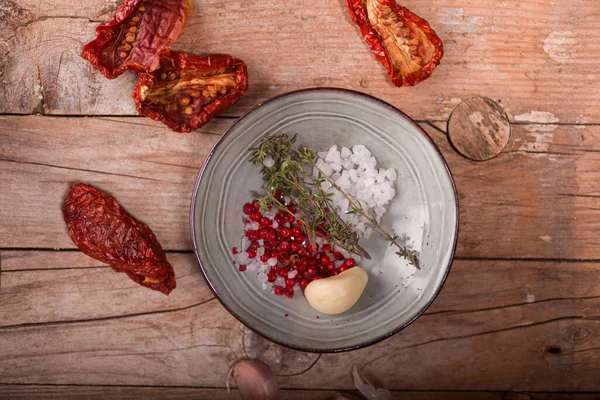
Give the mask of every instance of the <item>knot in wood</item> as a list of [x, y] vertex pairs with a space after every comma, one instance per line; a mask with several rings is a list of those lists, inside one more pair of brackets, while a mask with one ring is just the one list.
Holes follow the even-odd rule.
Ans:
[[510, 137], [510, 124], [506, 115], [500, 106], [490, 98], [474, 97], [458, 105], [453, 112], [450, 118], [448, 127], [450, 140], [455, 149], [462, 155], [467, 158], [478, 161], [490, 160], [500, 154], [506, 146]]
[[591, 336], [592, 336], [593, 332], [590, 328], [586, 327], [580, 327], [572, 325], [567, 328], [566, 333], [566, 339], [573, 343], [584, 341]]

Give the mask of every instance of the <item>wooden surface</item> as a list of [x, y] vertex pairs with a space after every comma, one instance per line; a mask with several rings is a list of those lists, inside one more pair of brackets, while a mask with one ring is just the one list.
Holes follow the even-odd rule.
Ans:
[[[432, 78], [413, 88], [396, 89], [389, 82], [348, 17], [343, 0], [312, 1], [192, 1], [192, 14], [174, 48], [194, 52], [229, 52], [248, 63], [251, 89], [239, 104], [192, 135], [171, 133], [162, 124], [136, 116], [130, 96], [135, 79], [132, 73], [108, 82], [78, 56], [82, 44], [92, 38], [95, 25], [113, 15], [117, 0], [1, 0], [0, 13], [0, 398], [226, 398], [225, 381], [229, 366], [242, 357], [267, 360], [276, 374], [284, 399], [328, 399], [338, 390], [353, 390], [349, 367], [359, 363], [400, 399], [600, 399], [600, 117], [600, 49], [598, 45], [600, 5], [596, 0], [551, 1], [517, 0], [405, 0], [404, 4], [430, 21], [444, 41], [447, 54]], [[338, 86], [362, 91], [392, 102], [418, 121], [441, 149], [454, 175], [460, 196], [461, 220], [457, 257], [445, 287], [431, 308], [406, 330], [370, 348], [342, 354], [315, 355], [296, 352], [270, 344], [238, 323], [212, 296], [194, 260], [188, 226], [189, 203], [194, 180], [211, 146], [240, 114], [275, 94], [312, 86]], [[59, 207], [70, 183], [85, 181], [116, 195], [123, 205], [152, 227], [177, 271], [178, 288], [169, 297], [143, 288], [79, 252], [67, 236]], [[490, 161], [474, 162], [456, 153], [447, 136], [448, 118], [458, 105], [474, 96], [489, 97], [503, 108], [511, 124], [511, 135], [505, 149]]]

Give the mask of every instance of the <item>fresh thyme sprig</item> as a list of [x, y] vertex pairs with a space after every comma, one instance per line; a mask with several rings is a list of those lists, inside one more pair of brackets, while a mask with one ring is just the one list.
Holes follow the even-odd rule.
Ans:
[[[266, 210], [269, 204], [277, 207], [291, 214], [301, 222], [307, 233], [309, 240], [313, 243], [317, 235], [326, 236], [328, 240], [352, 253], [370, 258], [369, 254], [358, 244], [360, 236], [353, 228], [351, 224], [341, 220], [331, 202], [330, 198], [334, 193], [327, 193], [322, 187], [322, 183], [327, 182], [335, 188], [348, 200], [351, 207], [350, 213], [359, 214], [367, 218], [375, 229], [382, 233], [391, 246], [396, 246], [398, 250], [397, 254], [407, 260], [418, 268], [417, 252], [406, 248], [398, 243], [398, 235], [391, 235], [383, 229], [377, 219], [366, 214], [359, 202], [354, 201], [328, 176], [316, 165], [314, 152], [308, 147], [297, 148], [293, 146], [297, 138], [283, 134], [264, 138], [258, 148], [252, 149], [251, 161], [256, 165], [263, 165], [262, 174], [266, 183], [264, 193], [255, 197], [262, 210]], [[295, 212], [290, 211], [276, 195], [276, 190], [280, 190], [287, 195], [295, 198], [297, 203]], [[311, 172], [313, 167], [319, 172], [316, 178]]]

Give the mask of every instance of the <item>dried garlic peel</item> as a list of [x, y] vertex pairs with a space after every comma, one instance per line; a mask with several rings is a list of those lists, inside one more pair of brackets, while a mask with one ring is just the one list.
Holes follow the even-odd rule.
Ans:
[[368, 280], [368, 274], [361, 268], [358, 265], [345, 271], [335, 276], [312, 281], [306, 288], [304, 293], [307, 300], [314, 309], [325, 314], [339, 314], [344, 312], [351, 308], [357, 302], [365, 288]]

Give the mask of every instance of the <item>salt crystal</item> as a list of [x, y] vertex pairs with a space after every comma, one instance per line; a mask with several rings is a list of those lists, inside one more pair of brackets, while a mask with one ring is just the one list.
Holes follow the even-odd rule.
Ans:
[[328, 152], [322, 151], [324, 152], [318, 152], [317, 154], [319, 158], [324, 159], [325, 159], [326, 155], [327, 157]]
[[266, 283], [268, 280], [268, 275], [263, 272], [261, 272], [257, 274], [257, 278], [260, 283]]
[[274, 165], [274, 161], [272, 157], [267, 155], [263, 161], [264, 166], [268, 168], [270, 168]]
[[276, 266], [278, 261], [277, 258], [273, 257], [272, 257], [267, 260], [267, 264], [271, 267]]
[[338, 163], [334, 162], [333, 161], [330, 165], [334, 172], [340, 172], [342, 169], [342, 165]]
[[258, 242], [260, 246], [264, 246], [264, 241], [263, 239], [259, 239]]
[[337, 172], [333, 174], [332, 174], [331, 178], [334, 182], [335, 181], [340, 178], [341, 175]]
[[264, 255], [265, 251], [265, 248], [263, 247], [259, 247], [257, 250], [257, 256], [260, 257], [260, 256]]
[[246, 264], [251, 260], [248, 256], [248, 253], [245, 251], [241, 252], [240, 252], [238, 256], [238, 262], [241, 264]]
[[255, 221], [252, 221], [250, 224], [250, 228], [253, 230], [257, 230], [261, 227], [260, 226], [259, 222]]
[[295, 278], [295, 277], [298, 273], [298, 271], [296, 270], [292, 270], [288, 272], [288, 278], [292, 279]]
[[329, 150], [325, 158], [325, 161], [329, 163], [341, 163], [341, 155], [337, 148], [337, 145], [333, 145]]
[[349, 175], [350, 181], [352, 181], [356, 182], [357, 178], [357, 171], [353, 169], [349, 171]]
[[274, 219], [272, 225], [273, 229], [277, 229], [279, 227], [279, 223], [275, 220]]
[[244, 235], [241, 240], [241, 246], [240, 246], [242, 251], [243, 251], [247, 250], [251, 243], [252, 242], [248, 239], [247, 239], [245, 235]]
[[364, 186], [368, 188], [375, 184], [375, 179], [371, 176], [369, 177], [367, 177], [364, 181]]
[[369, 239], [369, 238], [371, 235], [373, 231], [373, 229], [369, 227], [370, 228], [366, 228], [363, 236], [364, 236], [365, 239]]
[[386, 175], [389, 180], [393, 182], [394, 181], [397, 179], [397, 175], [395, 170], [391, 168], [390, 168], [386, 170]]
[[347, 158], [351, 156], [352, 155], [352, 151], [348, 148], [346, 147], [342, 147], [341, 150], [341, 157], [343, 158]]
[[371, 156], [371, 152], [363, 145], [357, 145], [352, 148], [352, 149], [355, 155], [359, 155], [363, 157], [363, 158], [367, 158]]

